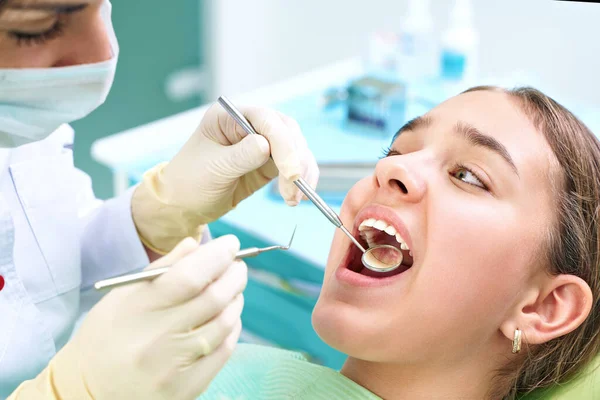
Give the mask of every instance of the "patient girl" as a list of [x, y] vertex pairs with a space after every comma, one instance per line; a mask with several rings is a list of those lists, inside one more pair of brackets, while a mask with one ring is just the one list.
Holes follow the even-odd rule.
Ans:
[[394, 272], [377, 275], [362, 268], [358, 251], [343, 234], [336, 232], [328, 259], [323, 288], [312, 318], [315, 330], [325, 342], [349, 356], [340, 372], [309, 364], [294, 354], [243, 345], [205, 394], [209, 398], [247, 396], [243, 398], [345, 399], [354, 398], [417, 399], [512, 399], [521, 394], [569, 380], [597, 354], [599, 349], [600, 247], [597, 218], [600, 211], [600, 144], [590, 131], [565, 108], [538, 91], [529, 88], [510, 90], [479, 86], [453, 98], [405, 125], [396, 135], [386, 155], [378, 163], [373, 175], [359, 182], [348, 194], [341, 211], [342, 220], [364, 244], [391, 242], [404, 249], [404, 266]]

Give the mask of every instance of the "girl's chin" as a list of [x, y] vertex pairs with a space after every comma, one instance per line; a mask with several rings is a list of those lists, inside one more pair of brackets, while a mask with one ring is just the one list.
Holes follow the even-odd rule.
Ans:
[[340, 313], [339, 308], [329, 302], [319, 298], [312, 315], [312, 324], [315, 331], [321, 339], [331, 346], [333, 346], [333, 342], [337, 342], [337, 338], [344, 332], [352, 328], [348, 325], [348, 321]]
[[353, 307], [349, 305], [335, 301], [331, 302], [320, 298], [315, 307], [312, 316], [312, 322], [314, 330], [321, 339], [330, 346], [346, 354], [352, 355], [361, 346], [362, 338], [369, 336], [369, 332], [365, 332], [365, 329], [373, 329], [372, 319]]

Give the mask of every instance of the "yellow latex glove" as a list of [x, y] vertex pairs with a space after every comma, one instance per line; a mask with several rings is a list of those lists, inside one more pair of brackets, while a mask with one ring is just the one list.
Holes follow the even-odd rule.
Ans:
[[143, 181], [134, 193], [132, 201], [132, 214], [142, 241], [150, 248], [159, 253], [167, 252], [184, 236], [198, 237], [198, 227], [217, 219], [232, 209], [241, 201], [262, 187], [279, 174], [279, 190], [288, 205], [297, 205], [303, 195], [292, 182], [301, 176], [314, 188], [317, 184], [319, 173], [316, 161], [309, 149], [296, 121], [272, 109], [260, 108], [241, 108], [243, 113], [260, 135], [248, 135], [220, 105], [215, 104], [207, 111], [198, 128], [176, 156], [167, 164], [160, 164], [146, 173]]
[[199, 247], [195, 241], [189, 238], [180, 243], [171, 253], [152, 264], [149, 269], [172, 264], [171, 270], [151, 281], [140, 282], [116, 289], [109, 293], [91, 310], [73, 339], [55, 356], [48, 366], [36, 379], [23, 383], [8, 399], [56, 399], [99, 400], [138, 399], [151, 400], [174, 399], [196, 399], [206, 388], [229, 358], [237, 342], [241, 329], [240, 317], [243, 306], [242, 292], [247, 282], [247, 270], [245, 264], [234, 260], [240, 242], [233, 236], [224, 236]]

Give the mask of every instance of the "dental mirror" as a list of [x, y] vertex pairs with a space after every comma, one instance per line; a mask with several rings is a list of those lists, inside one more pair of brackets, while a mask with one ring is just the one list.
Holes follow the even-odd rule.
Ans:
[[378, 245], [368, 248], [362, 255], [361, 260], [364, 266], [368, 269], [375, 272], [388, 272], [397, 269], [401, 264], [403, 260], [403, 255], [401, 250], [391, 245]]

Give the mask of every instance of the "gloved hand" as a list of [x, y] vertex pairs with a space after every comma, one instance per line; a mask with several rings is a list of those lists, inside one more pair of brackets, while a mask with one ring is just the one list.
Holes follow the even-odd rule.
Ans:
[[316, 161], [309, 149], [296, 121], [272, 109], [258, 108], [245, 108], [241, 110], [260, 135], [248, 135], [220, 105], [215, 104], [207, 111], [198, 128], [176, 156], [167, 164], [160, 164], [146, 173], [142, 183], [135, 191], [132, 201], [132, 214], [140, 236], [146, 245], [158, 253], [165, 253], [184, 236], [199, 236], [198, 227], [219, 218], [279, 174], [279, 188], [283, 197], [289, 205], [295, 205], [301, 200], [302, 194], [292, 182], [302, 176], [312, 187], [316, 187], [319, 173]]
[[203, 392], [229, 358], [237, 342], [241, 328], [240, 316], [243, 306], [242, 292], [247, 282], [247, 269], [243, 262], [233, 260], [239, 248], [239, 241], [233, 236], [225, 236], [199, 247], [195, 241], [189, 238], [180, 243], [171, 253], [152, 264], [151, 268], [172, 265], [170, 270], [152, 281], [140, 282], [116, 289], [107, 295], [91, 310], [73, 339], [59, 352], [39, 377], [20, 386], [10, 399], [92, 399], [96, 400], [137, 399], [153, 400], [164, 399], [195, 399]]

